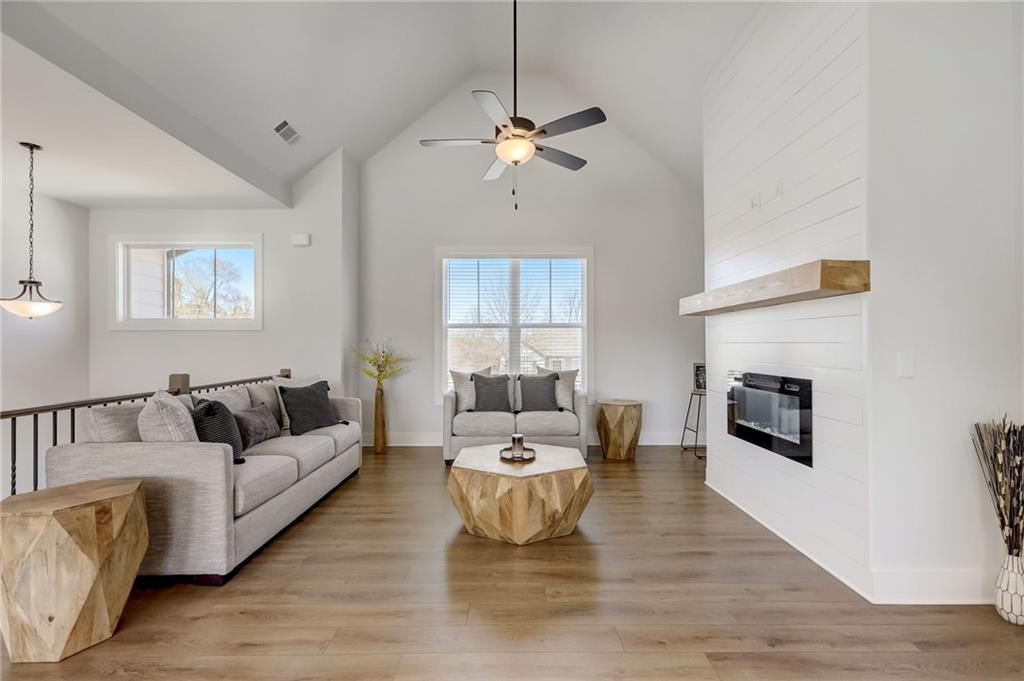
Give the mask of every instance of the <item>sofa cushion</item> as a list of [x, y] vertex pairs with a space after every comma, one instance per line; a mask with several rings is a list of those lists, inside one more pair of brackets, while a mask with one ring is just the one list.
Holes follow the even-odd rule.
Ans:
[[235, 386], [237, 387], [224, 388], [207, 392], [193, 394], [193, 399], [195, 406], [202, 400], [217, 401], [225, 405], [233, 413], [235, 413], [252, 408], [252, 403], [248, 390], [245, 386]]
[[235, 517], [239, 517], [259, 506], [285, 490], [298, 480], [298, 470], [296, 460], [290, 457], [265, 455], [266, 456], [254, 456], [241, 465], [233, 467], [234, 475], [234, 509]]
[[533, 411], [531, 412], [522, 412], [516, 416], [516, 432], [529, 436], [551, 436], [574, 435], [579, 434], [579, 419], [575, 413], [568, 411]]
[[76, 415], [81, 417], [78, 441], [83, 442], [111, 443], [116, 442], [137, 442], [141, 441], [138, 425], [138, 417], [144, 407], [143, 402], [95, 407], [77, 411]]
[[476, 399], [475, 387], [471, 377], [475, 373], [486, 375], [491, 375], [491, 367], [485, 369], [473, 372], [462, 372], [454, 370], [450, 370], [450, 374], [456, 396], [456, 411], [459, 412], [475, 409]]
[[324, 436], [303, 435], [276, 437], [260, 442], [245, 450], [244, 455], [249, 462], [249, 456], [286, 456], [295, 460], [298, 468], [297, 472], [300, 479], [304, 477], [335, 457], [335, 445], [333, 440]]
[[485, 411], [478, 412], [463, 412], [454, 416], [452, 434], [458, 436], [491, 436], [506, 435], [511, 436], [515, 427], [515, 418], [510, 412], [504, 411], [491, 412]]
[[340, 454], [348, 449], [359, 441], [361, 437], [361, 428], [360, 424], [352, 422], [340, 423], [325, 427], [318, 428], [307, 432], [300, 436], [296, 436], [297, 440], [310, 436], [327, 436], [332, 438], [334, 446], [334, 454]]
[[276, 385], [271, 381], [266, 381], [261, 383], [246, 385], [253, 408], [262, 405], [268, 407], [280, 426], [282, 422], [280, 400], [277, 391]]
[[288, 378], [277, 376], [273, 379], [279, 405], [281, 429], [286, 430], [290, 428], [290, 420], [279, 390], [280, 386], [291, 387], [304, 387], [318, 383], [321, 379], [317, 376], [305, 378]]
[[304, 387], [295, 387], [279, 386], [278, 390], [282, 398], [285, 412], [288, 416], [290, 430], [293, 435], [300, 435], [315, 429], [329, 426], [337, 422], [328, 393], [330, 389], [327, 381], [320, 381], [312, 385]]

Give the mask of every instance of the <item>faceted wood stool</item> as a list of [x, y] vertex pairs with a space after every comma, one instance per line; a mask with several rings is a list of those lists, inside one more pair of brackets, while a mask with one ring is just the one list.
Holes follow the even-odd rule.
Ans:
[[112, 636], [148, 545], [148, 531], [141, 480], [120, 479], [83, 482], [9, 497], [0, 502], [0, 527], [3, 544], [0, 559], [0, 627], [12, 662], [56, 662]]
[[620, 460], [634, 459], [642, 425], [642, 402], [627, 400], [601, 400], [598, 405], [598, 409], [596, 427], [605, 458]]

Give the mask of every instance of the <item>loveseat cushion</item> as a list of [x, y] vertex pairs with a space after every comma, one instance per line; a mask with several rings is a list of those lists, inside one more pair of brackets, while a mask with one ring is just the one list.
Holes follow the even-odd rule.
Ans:
[[461, 412], [455, 416], [453, 422], [452, 434], [458, 436], [493, 436], [506, 435], [511, 436], [515, 427], [515, 418], [511, 412], [503, 411], [489, 412], [485, 411]]
[[195, 407], [198, 406], [199, 402], [203, 400], [222, 402], [233, 414], [251, 408], [253, 405], [249, 392], [246, 386], [234, 386], [236, 387], [223, 388], [202, 393], [194, 393], [192, 396]]
[[308, 436], [313, 436], [320, 437], [327, 436], [333, 439], [334, 447], [333, 454], [340, 454], [348, 449], [359, 441], [361, 436], [361, 428], [360, 424], [353, 422], [348, 423], [339, 423], [329, 426], [318, 428], [307, 432], [300, 436], [296, 436], [296, 439], [302, 439]]
[[256, 508], [282, 492], [296, 482], [298, 478], [296, 459], [285, 456], [264, 455], [251, 457], [243, 464], [234, 466], [234, 513], [236, 518]]
[[334, 441], [327, 437], [302, 435], [277, 437], [260, 442], [245, 450], [243, 454], [247, 459], [251, 456], [286, 456], [295, 460], [298, 467], [297, 471], [299, 480], [304, 477], [335, 457], [335, 448]]
[[516, 416], [516, 432], [529, 436], [548, 436], [579, 435], [579, 418], [575, 413], [568, 411], [532, 411], [530, 412], [522, 412]]

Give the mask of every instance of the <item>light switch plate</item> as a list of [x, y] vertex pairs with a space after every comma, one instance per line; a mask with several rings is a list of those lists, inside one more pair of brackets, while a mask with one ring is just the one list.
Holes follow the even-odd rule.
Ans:
[[915, 357], [913, 351], [902, 351], [897, 353], [897, 378], [914, 378], [915, 374]]
[[291, 245], [298, 247], [308, 247], [311, 243], [311, 235], [308, 233], [293, 233], [291, 236]]

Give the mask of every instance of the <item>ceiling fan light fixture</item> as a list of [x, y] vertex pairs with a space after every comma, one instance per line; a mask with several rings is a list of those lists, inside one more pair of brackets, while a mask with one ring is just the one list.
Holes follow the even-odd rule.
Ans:
[[512, 137], [504, 140], [496, 145], [495, 150], [497, 157], [506, 163], [512, 165], [516, 165], [524, 163], [530, 160], [534, 155], [536, 148], [533, 142], [527, 139], [516, 137]]

